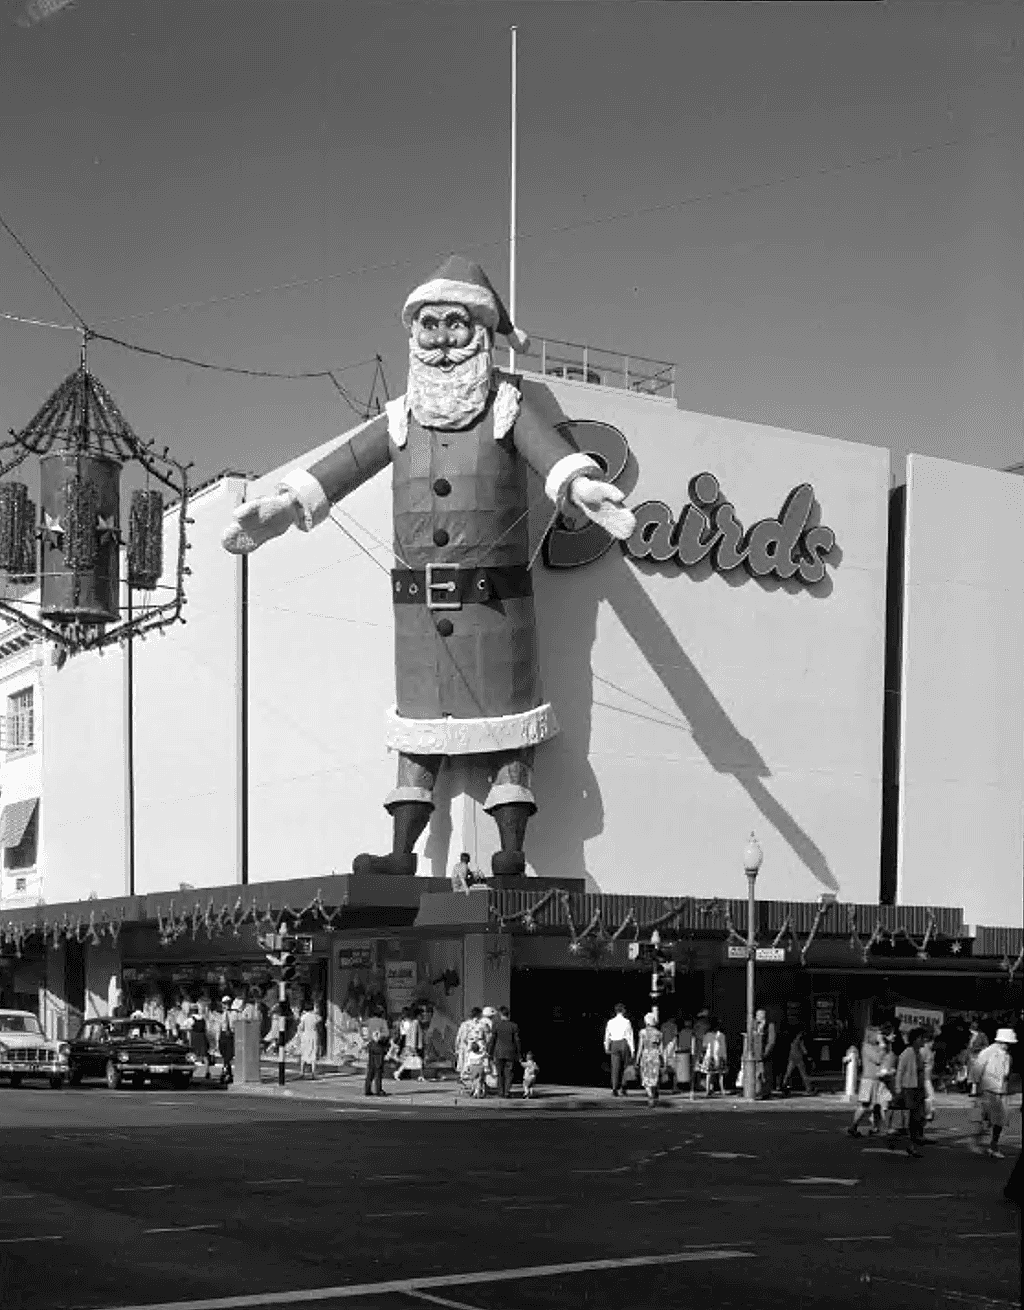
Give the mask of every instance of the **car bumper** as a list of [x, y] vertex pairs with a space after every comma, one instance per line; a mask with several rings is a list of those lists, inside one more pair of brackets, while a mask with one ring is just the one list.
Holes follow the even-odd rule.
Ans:
[[64, 1061], [43, 1062], [37, 1061], [15, 1061], [5, 1060], [0, 1062], [0, 1074], [14, 1074], [44, 1076], [67, 1075], [68, 1071], [68, 1063]]
[[175, 1064], [156, 1062], [141, 1063], [125, 1064], [119, 1066], [122, 1073], [127, 1075], [140, 1074], [151, 1076], [162, 1076], [185, 1075], [191, 1078], [194, 1072], [192, 1064]]

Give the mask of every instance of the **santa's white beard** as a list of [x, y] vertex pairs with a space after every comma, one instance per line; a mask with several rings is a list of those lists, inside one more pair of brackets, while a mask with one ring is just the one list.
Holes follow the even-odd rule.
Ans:
[[471, 425], [484, 411], [492, 386], [492, 353], [487, 330], [479, 326], [472, 342], [462, 350], [450, 351], [448, 357], [457, 361], [453, 368], [445, 369], [437, 365], [442, 352], [422, 350], [411, 338], [407, 392], [408, 405], [415, 419], [421, 426], [446, 430], [457, 430]]

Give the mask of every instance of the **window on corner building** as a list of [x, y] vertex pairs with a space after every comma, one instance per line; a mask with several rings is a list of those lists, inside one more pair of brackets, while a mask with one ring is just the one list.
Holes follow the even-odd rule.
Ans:
[[23, 876], [15, 878], [15, 889], [16, 893], [24, 893], [27, 889], [27, 877]]
[[33, 688], [29, 687], [8, 697], [6, 729], [6, 749], [12, 751], [33, 749], [34, 744], [34, 707]]
[[5, 865], [8, 870], [18, 870], [31, 869], [36, 865], [37, 855], [38, 813], [40, 807], [36, 805], [21, 840], [17, 846], [5, 848]]

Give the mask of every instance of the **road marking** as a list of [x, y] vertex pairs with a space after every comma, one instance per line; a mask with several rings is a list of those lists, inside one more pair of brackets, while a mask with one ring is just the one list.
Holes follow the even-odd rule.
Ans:
[[32, 1242], [55, 1241], [65, 1240], [62, 1235], [47, 1235], [45, 1236], [27, 1236], [11, 1238], [4, 1238], [0, 1239], [0, 1244], [10, 1244]]
[[424, 1216], [429, 1212], [416, 1210], [404, 1210], [406, 1211], [386, 1212], [367, 1214], [364, 1217], [368, 1219], [406, 1217], [420, 1217]]
[[173, 1189], [174, 1184], [166, 1184], [164, 1185], [143, 1185], [115, 1187], [112, 1191], [122, 1193], [139, 1192], [169, 1190]]
[[754, 1252], [730, 1248], [689, 1250], [661, 1255], [628, 1257], [408, 1278], [379, 1282], [167, 1302], [116, 1306], [104, 1310], [248, 1310], [255, 1307], [267, 1307], [380, 1296], [392, 1292], [399, 1293], [429, 1289], [488, 1284], [633, 1268], [748, 1258], [753, 1258]]
[[985, 1233], [968, 1233], [956, 1234], [961, 1239], [973, 1239], [988, 1238], [1011, 1237], [1017, 1236], [1016, 1230], [1007, 1232]]
[[898, 1194], [899, 1199], [948, 1199], [954, 1197], [954, 1193], [930, 1193], [926, 1194]]
[[[730, 1160], [741, 1159], [756, 1159], [757, 1155], [751, 1154], [734, 1152], [718, 1151], [699, 1151], [695, 1153], [714, 1159]], [[802, 1181], [813, 1181], [811, 1180], [799, 1180]]]
[[877, 1241], [893, 1240], [892, 1235], [850, 1235], [842, 1237], [825, 1237], [825, 1242], [837, 1243], [851, 1241]]
[[16, 1201], [20, 1200], [33, 1199], [34, 1194], [24, 1193], [26, 1194], [13, 1194], [2, 1196], [0, 1196], [0, 1201]]
[[611, 1174], [615, 1174], [629, 1172], [633, 1166], [629, 1165], [613, 1168], [587, 1169], [575, 1169], [570, 1172], [580, 1175]]
[[219, 1223], [212, 1223], [208, 1224], [199, 1224], [183, 1226], [157, 1227], [143, 1230], [144, 1235], [153, 1234], [176, 1233], [199, 1231], [214, 1229], [221, 1227]]
[[[427, 1176], [421, 1173], [411, 1173], [409, 1174], [386, 1174], [376, 1175], [376, 1179], [384, 1181], [403, 1181], [418, 1180]], [[364, 1181], [374, 1181], [374, 1178], [368, 1178]]]
[[293, 1178], [272, 1178], [253, 1180], [246, 1180], [251, 1185], [256, 1186], [261, 1185], [284, 1184], [301, 1183], [305, 1180], [301, 1178], [295, 1177]]
[[474, 1307], [466, 1303], [443, 1298], [427, 1293], [414, 1290], [409, 1290], [404, 1293], [408, 1297], [449, 1308], [449, 1310], [479, 1310], [479, 1307]]
[[542, 1201], [525, 1204], [508, 1204], [503, 1206], [503, 1210], [530, 1210], [542, 1208], [567, 1208], [568, 1203], [562, 1203]]
[[787, 1183], [798, 1184], [819, 1184], [830, 1185], [832, 1184], [852, 1187], [858, 1183], [859, 1179], [851, 1178], [827, 1177], [807, 1176], [805, 1177], [786, 1179]]

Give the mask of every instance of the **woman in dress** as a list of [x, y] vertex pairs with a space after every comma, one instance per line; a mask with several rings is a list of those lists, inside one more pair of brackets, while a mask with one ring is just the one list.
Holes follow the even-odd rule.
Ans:
[[423, 1047], [422, 1028], [411, 1007], [406, 1007], [402, 1012], [399, 1037], [399, 1062], [394, 1074], [395, 1079], [400, 1080], [405, 1073], [417, 1073], [419, 1081], [425, 1081], [423, 1073]]
[[315, 1076], [319, 1037], [319, 1020], [311, 1000], [306, 1000], [303, 1005], [303, 1009], [298, 1026], [300, 1070], [300, 1078], [304, 1078], [307, 1065], [312, 1080]]
[[705, 1079], [705, 1097], [711, 1097], [716, 1082], [720, 1093], [724, 1095], [724, 1082], [728, 1067], [728, 1054], [726, 1038], [720, 1027], [717, 1018], [709, 1017], [707, 1030], [704, 1034], [700, 1069]]
[[657, 1103], [659, 1092], [659, 1085], [663, 1064], [663, 1051], [662, 1036], [658, 1026], [656, 1015], [653, 1011], [644, 1016], [644, 1027], [640, 1032], [637, 1050], [637, 1063], [640, 1080], [651, 1105]]

